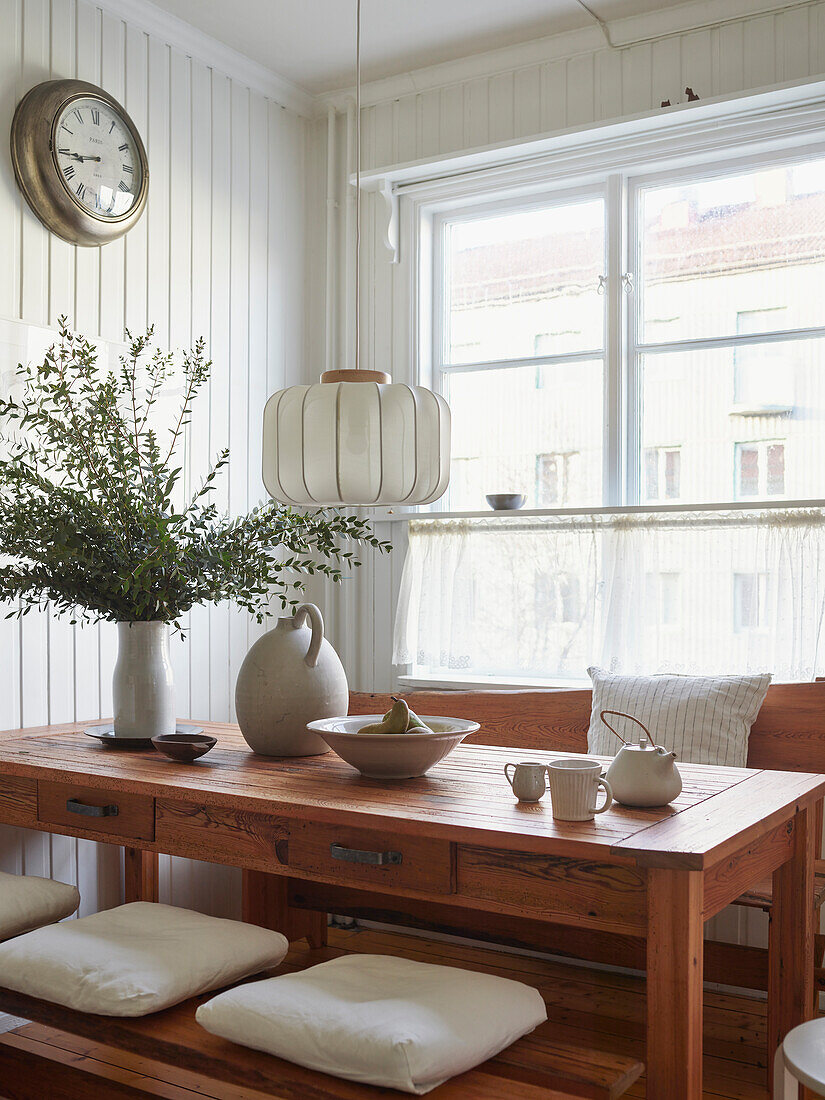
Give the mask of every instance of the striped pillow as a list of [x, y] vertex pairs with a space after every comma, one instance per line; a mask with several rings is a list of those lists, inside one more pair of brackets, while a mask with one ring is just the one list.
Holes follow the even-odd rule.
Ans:
[[[771, 682], [771, 674], [712, 677], [672, 675], [639, 676], [614, 674], [592, 666], [588, 671], [593, 684], [591, 717], [588, 735], [588, 752], [612, 757], [622, 745], [599, 718], [601, 710], [615, 710], [631, 714], [647, 726], [655, 743], [675, 752], [680, 761], [741, 767], [746, 765], [749, 733]], [[623, 718], [608, 718], [626, 741], [637, 742], [642, 731], [635, 723]]]

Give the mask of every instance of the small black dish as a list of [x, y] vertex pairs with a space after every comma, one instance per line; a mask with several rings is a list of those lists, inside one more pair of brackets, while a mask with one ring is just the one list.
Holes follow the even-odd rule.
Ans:
[[[87, 728], [83, 731], [86, 735], [95, 739], [108, 748], [126, 750], [150, 750], [154, 748], [151, 736], [141, 737], [119, 737], [115, 735], [112, 722]], [[176, 725], [176, 734], [202, 734], [202, 728], [192, 725]]]
[[157, 750], [176, 762], [190, 763], [209, 752], [217, 742], [217, 738], [203, 733], [178, 733], [172, 734], [165, 734], [152, 738], [151, 743]]

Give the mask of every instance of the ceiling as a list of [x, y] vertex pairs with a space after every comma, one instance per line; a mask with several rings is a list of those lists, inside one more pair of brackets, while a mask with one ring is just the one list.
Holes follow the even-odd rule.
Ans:
[[[576, 0], [362, 0], [362, 74], [365, 82], [530, 39], [592, 25], [592, 20]], [[355, 0], [154, 0], [155, 4], [314, 94], [351, 86], [354, 78]], [[587, 0], [589, 6], [607, 21], [668, 6], [666, 0]]]

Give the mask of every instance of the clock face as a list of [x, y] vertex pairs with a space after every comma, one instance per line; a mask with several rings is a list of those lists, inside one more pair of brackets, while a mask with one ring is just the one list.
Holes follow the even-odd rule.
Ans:
[[60, 112], [55, 122], [53, 154], [62, 183], [76, 203], [94, 217], [104, 220], [117, 220], [129, 214], [139, 200], [142, 187], [142, 163], [132, 132], [120, 114], [108, 103], [93, 96], [81, 96], [70, 101]]

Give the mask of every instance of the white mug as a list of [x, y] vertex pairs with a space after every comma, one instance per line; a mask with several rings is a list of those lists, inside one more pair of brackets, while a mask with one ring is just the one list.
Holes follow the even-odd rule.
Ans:
[[[507, 763], [504, 768], [504, 773], [514, 793], [520, 802], [538, 802], [546, 790], [546, 783], [547, 765], [530, 762], [516, 763]], [[507, 770], [513, 768], [512, 778]]]
[[[583, 821], [592, 820], [595, 814], [602, 813], [609, 809], [613, 801], [612, 790], [607, 780], [602, 777], [602, 766], [599, 761], [591, 758], [580, 757], [554, 760], [547, 766], [553, 818], [564, 821]], [[597, 795], [600, 785], [605, 791], [605, 802], [600, 808], [596, 806]]]

